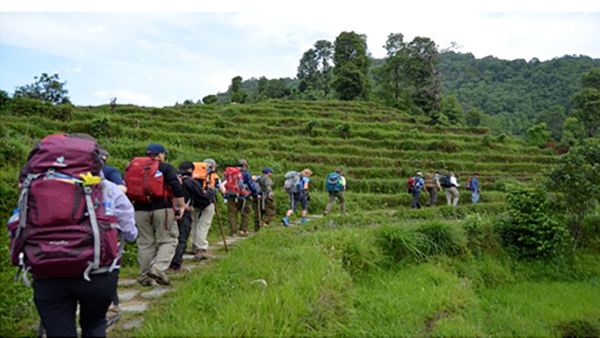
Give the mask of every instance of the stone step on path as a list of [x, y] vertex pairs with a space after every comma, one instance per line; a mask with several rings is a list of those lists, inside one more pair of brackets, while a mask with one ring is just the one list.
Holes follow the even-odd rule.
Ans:
[[[114, 337], [126, 336], [130, 332], [141, 325], [144, 321], [143, 315], [150, 307], [152, 302], [160, 298], [164, 295], [171, 291], [176, 287], [177, 281], [187, 273], [207, 264], [212, 260], [216, 260], [225, 258], [226, 254], [216, 254], [217, 251], [222, 252], [224, 245], [222, 240], [211, 244], [208, 252], [215, 256], [214, 258], [200, 261], [196, 260], [193, 254], [185, 254], [183, 257], [185, 262], [181, 273], [169, 274], [169, 279], [173, 282], [168, 286], [158, 285], [154, 280], [150, 287], [143, 287], [137, 283], [136, 278], [120, 278], [118, 284], [118, 291], [121, 311], [120, 316], [120, 320], [116, 324], [109, 327], [107, 335]], [[235, 244], [248, 238], [254, 234], [250, 234], [246, 237], [226, 237], [226, 240], [228, 248], [236, 246]]]

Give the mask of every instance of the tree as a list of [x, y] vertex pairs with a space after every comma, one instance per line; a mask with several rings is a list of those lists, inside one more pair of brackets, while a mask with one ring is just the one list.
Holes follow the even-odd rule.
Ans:
[[2, 106], [8, 103], [10, 100], [9, 94], [5, 91], [4, 90], [0, 90], [0, 106]]
[[270, 99], [278, 99], [283, 98], [290, 95], [290, 90], [286, 86], [285, 80], [283, 78], [270, 80], [263, 76], [259, 79], [258, 84], [258, 90], [259, 100]]
[[218, 101], [218, 99], [217, 95], [211, 94], [202, 98], [202, 103], [207, 105], [216, 104]]
[[68, 91], [65, 87], [67, 82], [60, 82], [58, 74], [49, 75], [44, 73], [39, 77], [34, 77], [35, 83], [18, 87], [17, 87], [14, 93], [13, 97], [25, 97], [39, 100], [43, 102], [49, 102], [53, 104], [71, 104], [68, 95], [67, 97]]
[[594, 68], [589, 72], [582, 74], [582, 84], [584, 88], [574, 95], [572, 100], [575, 108], [574, 115], [585, 126], [587, 137], [594, 137], [597, 135], [600, 124], [600, 68]]
[[475, 108], [471, 108], [467, 114], [466, 117], [466, 122], [468, 126], [472, 127], [476, 127], [480, 125], [483, 117], [483, 113], [477, 109]]
[[318, 40], [314, 45], [314, 50], [318, 65], [317, 82], [317, 86], [315, 89], [324, 91], [325, 96], [329, 93], [332, 80], [332, 66], [329, 64], [333, 54], [333, 45], [330, 41], [324, 40]]
[[583, 220], [589, 213], [595, 209], [600, 197], [600, 140], [593, 138], [586, 140], [581, 144], [570, 149], [570, 151], [559, 159], [559, 164], [550, 171], [549, 178], [547, 185], [552, 189], [560, 194], [558, 200], [563, 203], [563, 207], [571, 217], [569, 224], [569, 229], [573, 238], [573, 250], [575, 250], [583, 235]]
[[231, 102], [236, 103], [243, 103], [245, 102], [247, 98], [247, 94], [246, 93], [242, 88], [242, 82], [243, 80], [241, 76], [237, 76], [232, 79], [232, 82], [228, 90], [232, 93]]
[[576, 117], [569, 117], [564, 120], [563, 126], [561, 142], [561, 145], [566, 146], [572, 146], [576, 144], [580, 138], [581, 140], [585, 134], [583, 126]]
[[354, 32], [343, 32], [335, 39], [333, 59], [335, 64], [334, 71], [334, 79], [332, 85], [340, 99], [345, 100], [353, 100], [358, 99], [367, 100], [369, 95], [369, 88], [370, 86], [368, 78], [369, 59], [367, 55], [367, 49], [366, 36], [358, 34]]
[[297, 76], [299, 81], [300, 81], [298, 89], [302, 92], [312, 89], [317, 89], [318, 85], [318, 64], [317, 55], [314, 49], [311, 48], [304, 53], [300, 61], [297, 72]]
[[442, 97], [440, 110], [443, 115], [447, 117], [449, 123], [453, 125], [458, 125], [463, 124], [465, 119], [464, 112], [455, 94], [451, 95]]
[[526, 132], [526, 139], [529, 144], [537, 146], [541, 148], [547, 143], [551, 136], [551, 133], [547, 129], [547, 125], [543, 122], [532, 126]]
[[408, 61], [406, 72], [411, 85], [414, 88], [413, 93], [413, 102], [418, 106], [430, 117], [432, 111], [439, 111], [441, 98], [441, 74], [436, 70], [439, 59], [439, 55], [437, 46], [433, 40], [423, 37], [416, 37], [407, 45]]
[[563, 125], [566, 118], [566, 113], [564, 107], [557, 105], [555, 105], [541, 112], [541, 114], [536, 117], [536, 123], [544, 122], [547, 126], [552, 135], [553, 139], [560, 140], [562, 135]]
[[407, 48], [401, 33], [390, 33], [384, 47], [388, 53], [384, 59], [384, 64], [376, 70], [375, 77], [379, 85], [378, 96], [383, 100], [386, 105], [392, 106], [398, 108], [409, 108], [407, 84], [406, 68], [408, 60]]

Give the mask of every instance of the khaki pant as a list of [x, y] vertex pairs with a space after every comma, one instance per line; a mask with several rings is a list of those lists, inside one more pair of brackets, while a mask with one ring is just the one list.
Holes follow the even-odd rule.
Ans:
[[342, 192], [335, 192], [333, 193], [329, 193], [329, 200], [324, 212], [326, 214], [330, 213], [336, 198], [338, 199], [340, 203], [341, 213], [344, 214], [346, 213], [345, 200], [344, 193]]
[[265, 206], [264, 213], [262, 216], [262, 222], [266, 224], [268, 224], [274, 220], [275, 216], [275, 203], [274, 199], [269, 198], [265, 198]]
[[192, 221], [193, 219], [191, 234], [194, 251], [199, 250], [208, 250], [209, 244], [207, 240], [207, 236], [211, 227], [212, 221], [214, 217], [215, 213], [215, 206], [213, 202], [210, 205], [206, 207], [201, 211], [194, 209], [192, 212]]
[[252, 199], [234, 198], [229, 198], [227, 202], [227, 208], [228, 218], [230, 225], [231, 235], [238, 235], [237, 216], [238, 211], [242, 214], [241, 221], [241, 226], [239, 230], [248, 232], [248, 226], [250, 221], [250, 217], [252, 209]]
[[446, 189], [446, 192], [447, 204], [452, 206], [457, 207], [459, 199], [459, 193], [457, 188], [455, 187], [451, 187]]
[[179, 230], [174, 220], [174, 211], [170, 208], [151, 211], [135, 211], [136, 225], [138, 229], [138, 237], [137, 241], [138, 251], [138, 260], [140, 267], [140, 276], [145, 276], [152, 267], [162, 271], [166, 270], [169, 266], [174, 255], [178, 241]]

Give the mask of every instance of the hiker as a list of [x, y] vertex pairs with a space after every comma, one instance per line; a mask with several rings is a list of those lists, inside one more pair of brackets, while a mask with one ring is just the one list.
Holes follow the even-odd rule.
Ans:
[[[139, 237], [137, 242], [140, 271], [137, 280], [143, 286], [151, 286], [153, 278], [158, 284], [169, 286], [170, 282], [164, 271], [169, 267], [176, 250], [179, 232], [175, 222], [183, 217], [185, 210], [184, 195], [175, 168], [164, 161], [167, 151], [161, 144], [153, 143], [146, 148], [146, 157], [134, 158], [127, 167], [125, 171], [125, 179], [128, 190], [127, 195], [134, 203], [136, 223], [139, 231]], [[176, 215], [173, 207], [173, 198], [176, 200], [178, 210]]]
[[454, 172], [450, 172], [442, 177], [442, 186], [446, 188], [446, 192], [447, 204], [452, 206], [457, 207], [459, 199], [459, 193], [458, 189], [459, 185], [455, 176]]
[[127, 188], [123, 179], [121, 172], [117, 169], [106, 164], [109, 154], [105, 149], [100, 146], [100, 150], [102, 157], [104, 165], [103, 164], [102, 172], [105, 178], [110, 181], [116, 184], [123, 192], [123, 193], [127, 193]]
[[468, 180], [466, 185], [467, 189], [471, 191], [471, 195], [472, 201], [473, 204], [477, 204], [480, 198], [479, 176], [479, 174], [478, 173], [474, 173], [473, 177]]
[[[123, 248], [118, 245], [118, 236], [129, 242], [134, 241], [137, 235], [132, 204], [117, 185], [102, 177], [102, 162], [99, 147], [92, 139], [53, 137], [43, 139], [32, 151], [27, 164], [21, 172], [24, 176], [18, 210], [9, 221], [8, 225], [11, 236], [11, 258], [13, 265], [18, 265], [23, 273], [23, 281], [27, 283], [27, 271], [32, 271], [34, 301], [42, 322], [41, 327], [48, 337], [77, 337], [76, 308], [79, 303], [79, 323], [84, 337], [106, 337], [107, 311], [116, 293], [119, 264]], [[69, 245], [55, 245], [67, 240]], [[95, 231], [82, 231], [91, 228]]]
[[259, 178], [258, 181], [261, 191], [260, 205], [262, 218], [260, 225], [262, 227], [267, 227], [272, 222], [275, 217], [275, 202], [274, 197], [272, 176], [274, 171], [269, 167], [265, 167], [262, 172], [262, 174]]
[[209, 203], [211, 199], [207, 195], [199, 182], [191, 178], [194, 167], [194, 163], [187, 161], [183, 161], [179, 167], [179, 176], [181, 180], [181, 185], [183, 193], [185, 206], [184, 216], [177, 221], [178, 229], [179, 233], [177, 246], [169, 267], [165, 272], [170, 273], [180, 270], [183, 262], [183, 256], [185, 252], [192, 225], [192, 211], [202, 207], [201, 200], [208, 201], [203, 204]]
[[222, 194], [226, 193], [225, 186], [221, 182], [219, 177], [216, 171], [218, 166], [215, 160], [210, 158], [205, 158], [202, 163], [210, 164], [206, 176], [204, 187], [210, 192], [211, 199], [208, 205], [202, 208], [196, 206], [192, 212], [192, 217], [193, 221], [192, 226], [192, 245], [194, 253], [196, 259], [201, 260], [209, 259], [214, 257], [212, 254], [208, 253], [209, 243], [207, 240], [207, 236], [211, 227], [212, 221], [215, 215], [217, 205], [215, 204], [216, 198], [216, 192], [218, 191]]
[[335, 172], [328, 174], [325, 182], [325, 186], [327, 191], [329, 195], [329, 201], [327, 204], [323, 214], [326, 215], [330, 213], [336, 198], [339, 200], [340, 204], [341, 214], [344, 215], [346, 211], [344, 192], [346, 189], [346, 180], [341, 169], [337, 169]]
[[440, 181], [440, 171], [436, 171], [433, 175], [430, 182], [429, 183], [427, 179], [426, 181], [426, 188], [427, 192], [429, 192], [430, 199], [427, 203], [426, 205], [429, 206], [436, 206], [437, 204], [438, 192], [442, 192], [442, 187]]
[[310, 221], [307, 219], [308, 207], [308, 202], [310, 201], [309, 188], [310, 177], [313, 172], [309, 169], [304, 169], [301, 173], [291, 172], [286, 173], [286, 181], [284, 184], [284, 188], [290, 196], [290, 201], [291, 207], [287, 211], [285, 217], [281, 219], [285, 227], [289, 227], [289, 218], [295, 211], [299, 203], [301, 206], [301, 225]]
[[[229, 167], [225, 169], [223, 184], [226, 188], [227, 208], [230, 227], [230, 235], [234, 237], [239, 235], [244, 236], [248, 236], [248, 227], [250, 220], [250, 216], [252, 209], [250, 197], [257, 198], [258, 194], [257, 190], [252, 180], [251, 174], [247, 170], [249, 166], [246, 160], [241, 159], [237, 162], [236, 167]], [[238, 233], [237, 216], [238, 212], [241, 213], [241, 225]]]
[[420, 202], [420, 195], [422, 190], [425, 189], [425, 191], [427, 191], [424, 180], [423, 179], [423, 174], [419, 171], [416, 176], [414, 178], [414, 184], [412, 188], [412, 192], [413, 198], [411, 205], [411, 209], [415, 209], [415, 208], [419, 209], [423, 208]]

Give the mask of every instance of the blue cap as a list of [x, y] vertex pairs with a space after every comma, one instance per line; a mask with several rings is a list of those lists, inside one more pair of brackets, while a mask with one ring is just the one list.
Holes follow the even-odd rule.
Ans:
[[146, 147], [146, 152], [150, 152], [156, 154], [164, 153], [168, 153], [168, 151], [160, 144], [156, 143], [152, 143]]
[[265, 174], [269, 173], [273, 173], [273, 170], [271, 168], [267, 167], [265, 167], [262, 172]]

